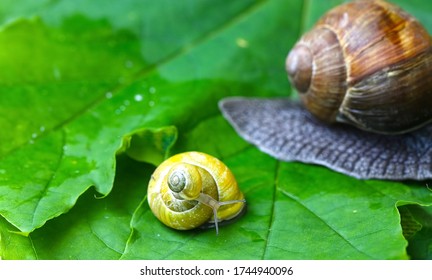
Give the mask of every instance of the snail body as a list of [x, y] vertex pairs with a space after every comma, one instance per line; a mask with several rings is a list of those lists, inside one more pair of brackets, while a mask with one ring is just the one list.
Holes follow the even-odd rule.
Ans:
[[148, 201], [150, 208], [156, 217], [166, 225], [172, 228], [180, 230], [187, 230], [199, 227], [207, 223], [214, 224], [218, 234], [218, 223], [225, 220], [233, 219], [241, 213], [245, 205], [244, 195], [239, 189], [233, 174], [226, 165], [216, 158], [207, 154], [196, 152], [187, 152], [172, 156], [159, 165], [151, 177], [148, 187]]
[[339, 122], [348, 123], [365, 130], [386, 134], [404, 133], [422, 126], [432, 120], [432, 40], [426, 29], [413, 17], [398, 7], [385, 1], [372, 1], [365, 0], [351, 2], [332, 9], [319, 20], [311, 31], [307, 32], [296, 44], [287, 57], [286, 68], [290, 80], [299, 93], [304, 106], [316, 117], [328, 123]]
[[[286, 59], [286, 68], [289, 79], [299, 93], [301, 103], [287, 98], [249, 98], [235, 97], [221, 100], [219, 106], [224, 116], [241, 136], [264, 152], [280, 160], [318, 164], [359, 179], [412, 180], [432, 179], [432, 79], [432, 40], [425, 28], [412, 16], [397, 6], [381, 0], [359, 0], [337, 6], [324, 15], [293, 47]], [[350, 125], [334, 125], [334, 123], [342, 123]]]

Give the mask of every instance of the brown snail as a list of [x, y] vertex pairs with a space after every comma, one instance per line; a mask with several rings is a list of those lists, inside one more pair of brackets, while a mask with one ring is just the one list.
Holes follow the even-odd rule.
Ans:
[[432, 40], [425, 28], [413, 17], [398, 7], [385, 1], [355, 1], [335, 8], [322, 17], [311, 31], [305, 34], [294, 47], [287, 58], [286, 67], [290, 80], [299, 93], [305, 107], [319, 119], [329, 122], [346, 122], [363, 129], [381, 133], [401, 133], [418, 128], [432, 120]]
[[207, 154], [199, 152], [186, 152], [172, 156], [159, 165], [151, 177], [148, 188], [147, 197], [150, 208], [156, 217], [166, 225], [172, 228], [180, 230], [187, 230], [196, 228], [208, 224], [214, 225], [218, 234], [218, 223], [222, 221], [227, 221], [233, 219], [242, 213], [245, 208], [245, 201], [243, 193], [241, 192], [233, 175], [226, 165], [216, 158]]
[[[432, 119], [432, 39], [424, 27], [412, 16], [397, 6], [384, 1], [358, 0], [338, 6], [326, 13], [295, 45], [286, 59], [286, 68], [290, 81], [299, 93], [302, 106], [290, 100], [248, 99], [236, 98], [221, 100], [220, 107], [224, 115], [243, 137], [276, 158], [289, 161], [293, 160], [324, 165], [338, 171], [360, 178], [403, 179], [432, 179], [432, 125], [427, 125]], [[343, 123], [352, 125], [362, 130], [343, 125], [329, 125], [325, 123]]]

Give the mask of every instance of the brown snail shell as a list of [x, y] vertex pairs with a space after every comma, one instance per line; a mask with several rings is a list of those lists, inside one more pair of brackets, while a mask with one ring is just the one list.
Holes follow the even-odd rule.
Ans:
[[352, 124], [362, 129], [385, 134], [403, 133], [418, 128], [432, 120], [432, 40], [426, 29], [415, 18], [398, 7], [385, 1], [356, 1], [333, 8], [319, 20], [314, 27], [301, 38], [288, 55], [286, 62], [286, 67], [290, 80], [297, 90], [305, 107], [318, 118], [327, 122], [344, 122]]
[[[305, 34], [294, 47], [287, 59], [287, 70], [291, 81], [299, 93], [303, 104], [287, 99], [243, 98], [227, 98], [218, 103], [224, 116], [242, 137], [263, 151], [280, 160], [319, 164], [348, 175], [362, 179], [374, 178], [390, 180], [421, 180], [432, 179], [432, 124], [426, 125], [432, 118], [432, 44], [430, 35], [416, 19], [395, 5], [380, 0], [374, 1], [362, 0], [341, 5], [331, 10], [320, 19], [312, 30]], [[328, 125], [337, 122], [350, 124]]]

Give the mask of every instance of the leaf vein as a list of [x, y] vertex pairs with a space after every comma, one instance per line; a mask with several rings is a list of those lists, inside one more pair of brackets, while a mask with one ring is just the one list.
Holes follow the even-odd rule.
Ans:
[[261, 258], [266, 259], [267, 252], [270, 247], [269, 245], [269, 241], [271, 237], [272, 230], [272, 226], [274, 222], [275, 204], [276, 196], [277, 184], [279, 176], [280, 168], [280, 161], [276, 162], [275, 170], [274, 175], [275, 173], [273, 187], [272, 205], [270, 213], [270, 218], [268, 228], [270, 229], [267, 231], [267, 235], [265, 239], [264, 249], [263, 254]]
[[340, 232], [334, 227], [320, 216], [320, 215], [316, 213], [299, 199], [299, 198], [292, 194], [282, 189], [279, 189], [280, 192], [287, 197], [291, 199], [300, 205], [310, 213], [312, 214], [321, 221], [331, 230], [336, 234], [352, 248], [358, 252], [366, 256], [371, 259], [374, 259], [374, 257], [361, 250], [357, 247], [351, 242]]
[[[31, 223], [34, 228], [35, 225], [35, 218], [37, 217], [37, 213], [42, 201], [45, 197], [55, 176], [60, 167], [60, 165], [64, 156], [64, 152], [63, 148], [62, 148], [57, 159], [57, 161], [55, 167], [51, 173], [50, 177], [39, 194], [37, 202], [35, 204], [32, 217], [32, 223]], [[66, 139], [66, 132], [63, 130], [61, 130], [62, 134], [60, 135], [62, 135], [61, 139], [62, 143], [61, 147], [64, 147]]]

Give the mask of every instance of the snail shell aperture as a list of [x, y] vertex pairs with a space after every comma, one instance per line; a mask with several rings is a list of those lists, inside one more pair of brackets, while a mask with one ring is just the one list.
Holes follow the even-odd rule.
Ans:
[[207, 223], [213, 224], [218, 234], [218, 223], [222, 221], [230, 220], [241, 214], [244, 209], [245, 203], [244, 195], [239, 189], [233, 174], [226, 165], [216, 158], [204, 153], [196, 152], [185, 152], [171, 157], [159, 165], [151, 177], [147, 191], [149, 207], [157, 218], [166, 225], [174, 229], [185, 230], [193, 229], [202, 226]]
[[[373, 178], [397, 180], [406, 179], [424, 180], [432, 177], [432, 125], [427, 124], [432, 121], [432, 39], [424, 27], [412, 16], [395, 5], [379, 0], [358, 0], [341, 5], [327, 12], [295, 45], [286, 59], [286, 68], [290, 81], [299, 93], [302, 105], [287, 99], [255, 99], [235, 98], [225, 99], [220, 102], [220, 108], [225, 117], [244, 138], [278, 159], [319, 164], [358, 178]], [[346, 125], [328, 125], [328, 123], [345, 123], [357, 128], [352, 128]]]

